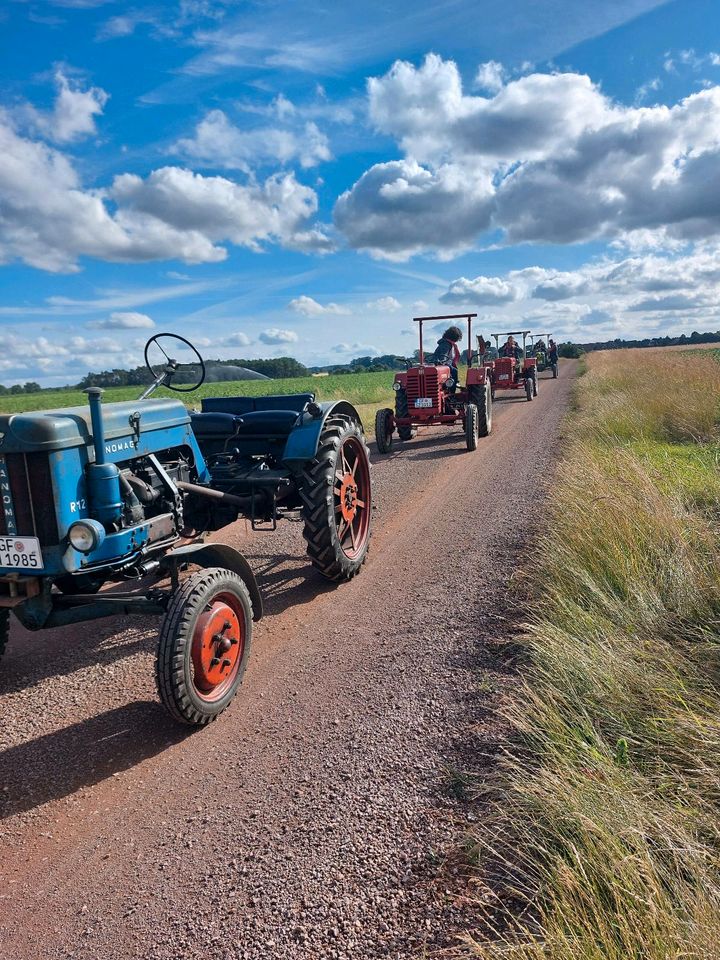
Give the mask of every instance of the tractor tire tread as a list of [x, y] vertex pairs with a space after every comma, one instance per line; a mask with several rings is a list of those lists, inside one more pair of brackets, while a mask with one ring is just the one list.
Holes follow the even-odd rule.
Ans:
[[0, 659], [4, 654], [9, 641], [10, 621], [10, 612], [6, 609], [0, 609]]
[[[403, 389], [397, 391], [395, 401], [395, 406], [396, 418], [405, 418], [409, 416], [409, 410], [406, 391]], [[405, 441], [409, 441], [415, 436], [415, 432], [411, 426], [398, 426], [397, 429], [400, 440]]]
[[186, 646], [191, 642], [190, 627], [199, 610], [207, 606], [208, 587], [218, 587], [224, 583], [232, 583], [246, 603], [248, 615], [245, 626], [246, 634], [244, 658], [245, 664], [249, 655], [252, 627], [252, 601], [246, 585], [235, 572], [219, 567], [209, 567], [193, 574], [184, 581], [172, 596], [160, 628], [156, 666], [156, 682], [160, 699], [172, 717], [179, 722], [198, 727], [206, 725], [217, 717], [232, 699], [242, 679], [244, 664], [240, 667], [238, 681], [228, 701], [214, 713], [204, 713], [195, 706], [189, 693], [184, 667]]
[[361, 440], [365, 455], [369, 463], [369, 450], [358, 421], [343, 417], [337, 424], [326, 426], [321, 436], [318, 450], [313, 460], [305, 466], [300, 476], [299, 491], [304, 517], [303, 535], [307, 543], [307, 552], [312, 564], [325, 578], [335, 582], [348, 581], [358, 574], [368, 555], [369, 549], [369, 533], [364, 553], [359, 562], [346, 557], [337, 540], [337, 531], [328, 520], [328, 508], [332, 500], [332, 493], [334, 482], [335, 456], [345, 436], [354, 433]]

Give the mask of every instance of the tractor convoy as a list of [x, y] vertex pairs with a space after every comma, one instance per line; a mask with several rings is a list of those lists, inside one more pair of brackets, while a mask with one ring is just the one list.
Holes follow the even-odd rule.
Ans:
[[[227, 708], [240, 686], [249, 656], [254, 622], [264, 615], [261, 592], [248, 560], [232, 546], [204, 538], [244, 517], [253, 530], [274, 531], [282, 518], [301, 520], [310, 562], [324, 578], [339, 584], [361, 573], [371, 537], [372, 489], [369, 454], [359, 413], [348, 401], [318, 402], [313, 393], [251, 397], [204, 397], [197, 412], [190, 412], [179, 399], [153, 397], [159, 386], [182, 394], [198, 388], [206, 378], [204, 360], [190, 342], [173, 334], [156, 334], [145, 345], [145, 358], [152, 382], [137, 400], [103, 403], [101, 388], [88, 387], [86, 406], [0, 416], [0, 656], [7, 645], [11, 612], [31, 632], [116, 615], [160, 616], [155, 673], [160, 699], [176, 721], [201, 728]], [[394, 406], [379, 410], [375, 424], [378, 453], [389, 453], [395, 437], [408, 442], [421, 427], [438, 426], [462, 429], [469, 452], [492, 430], [492, 407], [499, 391], [521, 391], [529, 401], [538, 394], [538, 370], [549, 369], [557, 377], [557, 357], [526, 346], [529, 331], [493, 335], [508, 340], [495, 351], [480, 336], [473, 351], [472, 323], [477, 314], [417, 318], [420, 351], [394, 379]], [[459, 354], [425, 356], [422, 325], [464, 321], [467, 331], [465, 384], [459, 383]], [[191, 353], [190, 374], [176, 358], [178, 349]]]

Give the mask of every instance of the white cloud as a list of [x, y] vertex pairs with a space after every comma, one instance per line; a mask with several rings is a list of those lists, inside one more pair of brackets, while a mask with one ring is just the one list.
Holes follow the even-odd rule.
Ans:
[[55, 75], [57, 93], [52, 112], [44, 112], [28, 105], [20, 112], [26, 116], [27, 121], [40, 135], [57, 143], [65, 144], [96, 133], [95, 117], [101, 115], [109, 95], [99, 87], [91, 87], [84, 90], [76, 83], [71, 80], [59, 69]]
[[472, 280], [462, 277], [452, 282], [449, 287], [447, 292], [439, 298], [441, 302], [453, 304], [469, 304], [484, 305], [506, 303], [516, 299], [519, 294], [514, 286], [501, 278], [480, 276]]
[[261, 332], [258, 339], [263, 343], [268, 344], [273, 344], [292, 343], [297, 342], [299, 338], [296, 332], [290, 330], [274, 328], [270, 328]]
[[[197, 125], [193, 137], [180, 139], [175, 145], [176, 150], [186, 156], [216, 168], [220, 167], [247, 171], [256, 165], [269, 162], [284, 165], [296, 160], [305, 169], [332, 158], [327, 138], [311, 120], [297, 128], [285, 128], [262, 126], [242, 129], [231, 122], [222, 110], [217, 109], [208, 113]], [[281, 117], [288, 117], [288, 112], [284, 107]]]
[[228, 346], [248, 346], [253, 342], [244, 332], [237, 332], [232, 334], [224, 339], [224, 344]]
[[331, 348], [331, 352], [339, 354], [352, 354], [355, 356], [362, 356], [377, 355], [381, 352], [375, 346], [358, 342], [351, 343], [341, 342]]
[[70, 160], [57, 149], [19, 135], [6, 115], [0, 111], [0, 263], [21, 259], [32, 266], [51, 271], [76, 271], [78, 258], [84, 255], [117, 262], [138, 262], [178, 258], [188, 263], [221, 261], [228, 255], [222, 244], [228, 242], [257, 251], [270, 242], [303, 251], [325, 252], [333, 246], [322, 228], [312, 222], [318, 206], [315, 191], [299, 183], [291, 172], [244, 184], [222, 177], [205, 177], [177, 166], [155, 170], [145, 178], [132, 174], [121, 175], [105, 190], [85, 190]]
[[374, 165], [337, 201], [334, 220], [351, 245], [375, 256], [398, 260], [426, 251], [446, 258], [473, 246], [483, 234], [496, 229], [506, 242], [575, 243], [601, 238], [631, 243], [638, 234], [664, 244], [716, 236], [720, 227], [720, 129], [720, 86], [711, 86], [670, 106], [630, 107], [611, 101], [588, 77], [574, 73], [530, 74], [507, 83], [491, 98], [466, 95], [456, 65], [430, 54], [419, 68], [398, 61], [386, 75], [368, 81], [369, 116], [379, 132], [395, 137], [405, 155], [402, 159]]
[[304, 294], [299, 297], [292, 299], [288, 305], [290, 309], [307, 317], [318, 317], [328, 315], [346, 315], [350, 314], [350, 310], [336, 303], [332, 302], [323, 305], [314, 299]]
[[91, 328], [104, 329], [132, 329], [151, 328], [155, 325], [153, 320], [145, 314], [134, 312], [112, 312], [109, 317], [103, 320], [87, 322], [87, 326]]
[[502, 64], [496, 61], [491, 60], [480, 65], [475, 78], [475, 86], [495, 94], [503, 87], [506, 77], [506, 72]]
[[384, 296], [373, 301], [369, 301], [365, 304], [368, 309], [384, 312], [393, 312], [401, 309], [401, 304], [397, 299], [391, 296]]
[[428, 308], [428, 304], [425, 300], [420, 299], [413, 302], [412, 307], [413, 311], [419, 311], [424, 310]]

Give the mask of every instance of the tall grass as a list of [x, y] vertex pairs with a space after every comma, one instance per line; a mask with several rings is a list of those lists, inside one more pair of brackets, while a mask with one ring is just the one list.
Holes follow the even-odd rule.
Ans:
[[[456, 953], [484, 958], [653, 960], [720, 957], [720, 541], [716, 522], [719, 491], [716, 466], [720, 396], [720, 367], [714, 360], [646, 350], [592, 354], [578, 388], [577, 408], [568, 426], [571, 442], [550, 498], [549, 529], [538, 550], [539, 562], [530, 579], [535, 605], [521, 641], [526, 657], [519, 691], [501, 711], [516, 733], [513, 747], [491, 786], [477, 780], [476, 789], [487, 796], [490, 816], [473, 838], [472, 851], [488, 922], [482, 933], [468, 939]], [[700, 475], [687, 481], [689, 458]]]

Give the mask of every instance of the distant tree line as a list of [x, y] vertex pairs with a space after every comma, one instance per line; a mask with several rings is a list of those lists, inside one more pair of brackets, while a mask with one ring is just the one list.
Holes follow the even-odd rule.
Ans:
[[707, 343], [720, 342], [720, 331], [702, 333], [693, 332], [689, 335], [654, 337], [632, 340], [617, 338], [612, 340], [586, 343], [579, 345], [586, 351], [675, 346], [689, 346]]
[[9, 387], [0, 384], [0, 395], [9, 395], [26, 394], [39, 392], [43, 389], [37, 382], [29, 381], [24, 384], [15, 384]]

